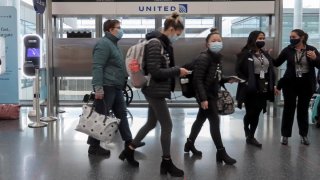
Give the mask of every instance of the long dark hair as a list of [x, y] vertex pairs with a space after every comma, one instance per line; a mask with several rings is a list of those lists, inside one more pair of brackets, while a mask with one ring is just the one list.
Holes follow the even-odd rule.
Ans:
[[300, 37], [304, 37], [303, 41], [302, 42], [305, 46], [307, 43], [308, 38], [308, 34], [302, 30], [300, 29], [295, 29], [290, 32], [294, 32]]
[[255, 50], [256, 48], [256, 41], [260, 33], [261, 34], [265, 35], [265, 33], [261, 31], [255, 30], [256, 31], [252, 31], [249, 35], [247, 40], [247, 44], [243, 47], [241, 51], [244, 52], [242, 51], [251, 50]]

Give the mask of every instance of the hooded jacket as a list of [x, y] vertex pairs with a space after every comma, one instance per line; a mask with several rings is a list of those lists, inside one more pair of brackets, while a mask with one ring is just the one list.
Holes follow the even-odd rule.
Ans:
[[[152, 32], [147, 34], [145, 39], [149, 40], [155, 38], [159, 39], [161, 43], [157, 41], [151, 41], [147, 44], [145, 48], [144, 63], [144, 69], [146, 73], [152, 75], [147, 85], [141, 89], [146, 96], [154, 98], [171, 98], [171, 92], [169, 91], [174, 91], [175, 83], [175, 77], [178, 77], [180, 74], [180, 68], [175, 66], [173, 50], [171, 43], [167, 36], [157, 31]], [[163, 46], [164, 52], [163, 54], [160, 53]]]

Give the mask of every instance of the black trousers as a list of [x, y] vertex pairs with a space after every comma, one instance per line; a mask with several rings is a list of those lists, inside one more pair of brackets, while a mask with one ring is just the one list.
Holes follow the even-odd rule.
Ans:
[[244, 129], [246, 137], [254, 137], [255, 132], [257, 128], [261, 111], [266, 107], [266, 94], [262, 93], [254, 93], [256, 94], [251, 94], [246, 96], [245, 105], [246, 113], [243, 120], [244, 124]]
[[210, 130], [211, 136], [214, 142], [217, 149], [220, 149], [224, 147], [222, 142], [220, 130], [220, 121], [218, 113], [217, 102], [217, 100], [211, 99], [212, 100], [208, 100], [208, 108], [209, 109], [205, 110], [200, 107], [198, 112], [197, 117], [195, 121], [192, 126], [191, 132], [188, 138], [194, 142], [198, 135], [203, 125], [207, 118], [208, 118], [210, 126]]
[[299, 130], [299, 134], [302, 136], [307, 136], [308, 132], [308, 113], [309, 103], [313, 94], [312, 82], [310, 78], [304, 77], [299, 78], [295, 78], [297, 79], [291, 83], [287, 83], [283, 88], [284, 105], [282, 118], [281, 131], [282, 136], [287, 137], [291, 137], [292, 133], [292, 128], [294, 120], [295, 109], [297, 109], [297, 118]]
[[[108, 112], [105, 111], [105, 105], [106, 105], [113, 110], [112, 111], [116, 117], [120, 119], [121, 120], [119, 126], [119, 131], [123, 141], [128, 142], [132, 141], [132, 135], [130, 130], [128, 121], [127, 116], [126, 104], [125, 104], [122, 90], [115, 87], [109, 86], [104, 86], [104, 93], [105, 91], [104, 98], [105, 104], [101, 101], [97, 101], [96, 108], [96, 110], [98, 113], [107, 115]], [[90, 136], [89, 135], [87, 142], [87, 144], [95, 146], [98, 146], [100, 143], [100, 141]]]

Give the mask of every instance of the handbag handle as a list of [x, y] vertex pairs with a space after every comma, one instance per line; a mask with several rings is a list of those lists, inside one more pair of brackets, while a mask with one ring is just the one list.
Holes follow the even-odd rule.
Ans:
[[[98, 101], [103, 101], [104, 109], [107, 116], [111, 116], [114, 117], [114, 112], [113, 114], [112, 109], [107, 106], [107, 104], [103, 98], [103, 100], [99, 100], [95, 99], [92, 105], [92, 111], [96, 108], [97, 102]], [[91, 115], [91, 112], [90, 113]]]
[[226, 87], [225, 88], [225, 84], [224, 82], [221, 86], [224, 90], [228, 91]]

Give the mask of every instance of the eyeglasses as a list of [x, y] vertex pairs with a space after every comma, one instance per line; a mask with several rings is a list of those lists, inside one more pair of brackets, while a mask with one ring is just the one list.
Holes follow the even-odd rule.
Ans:
[[113, 28], [120, 29], [121, 29], [121, 27], [115, 27]]

